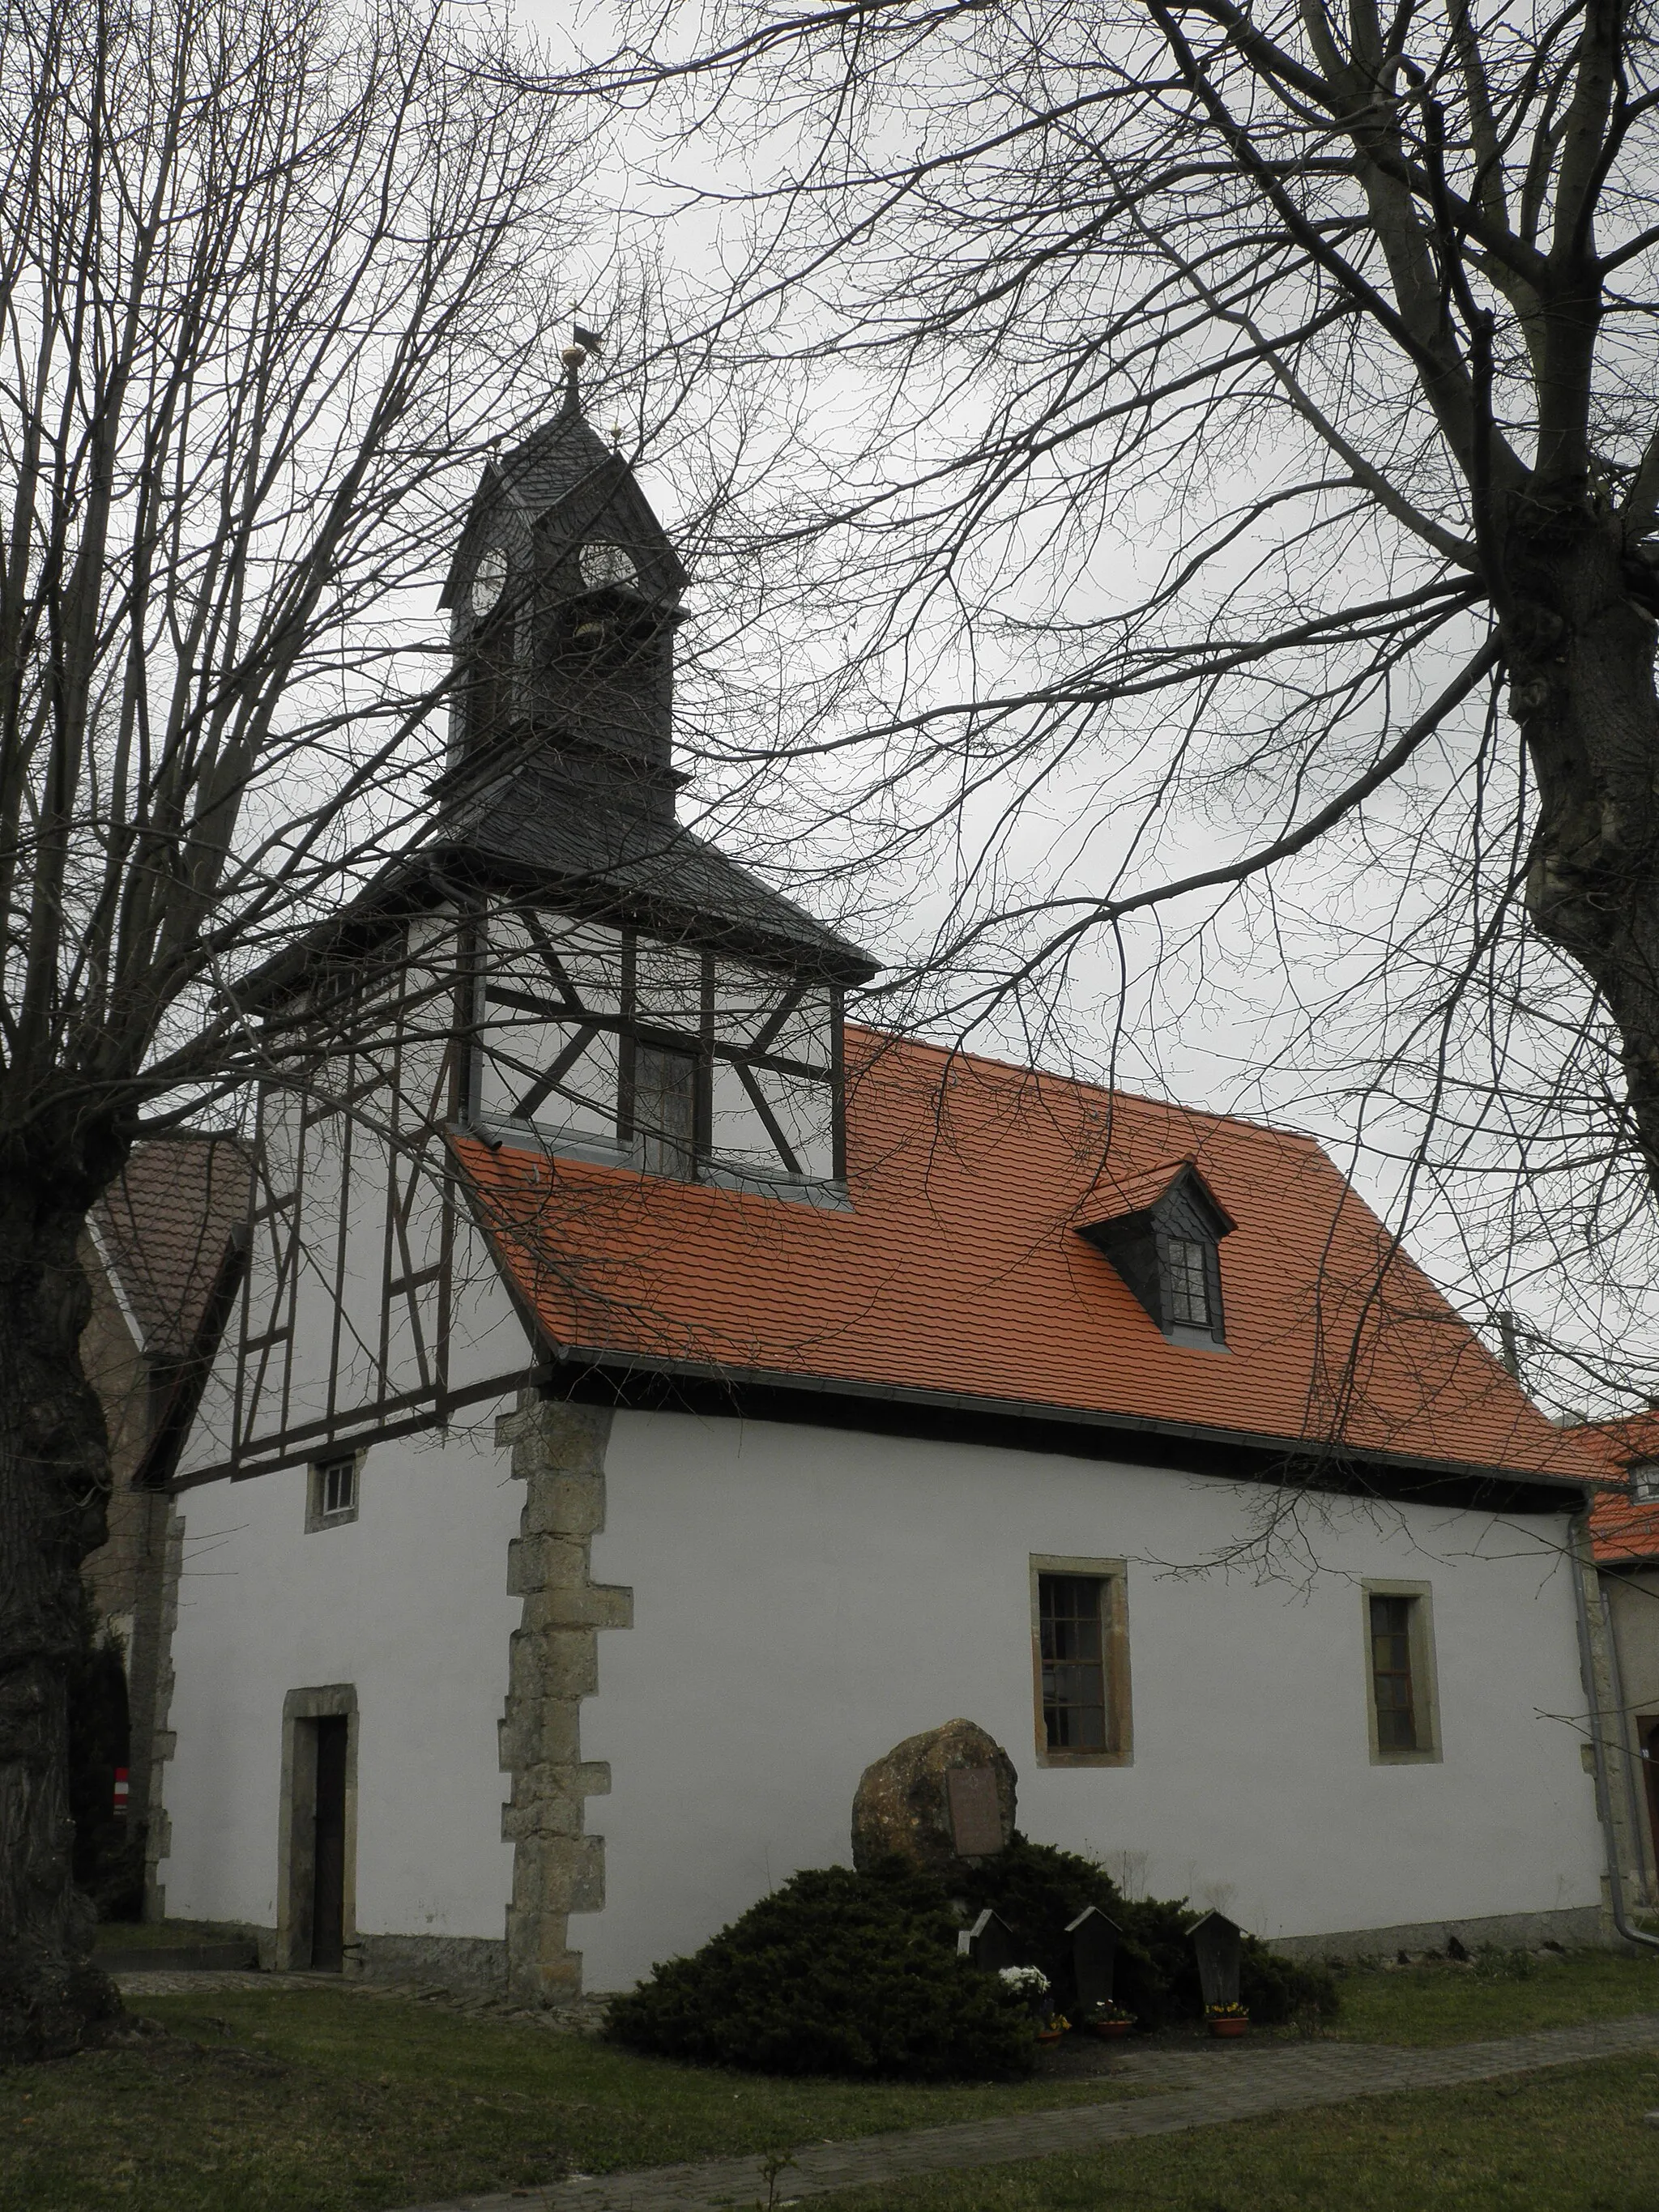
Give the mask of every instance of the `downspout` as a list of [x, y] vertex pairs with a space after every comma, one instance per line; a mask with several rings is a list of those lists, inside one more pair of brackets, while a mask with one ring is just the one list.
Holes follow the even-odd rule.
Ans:
[[1642, 1841], [1648, 1825], [1635, 1763], [1629, 1748], [1629, 1718], [1631, 1709], [1625, 1692], [1620, 1657], [1612, 1616], [1610, 1596], [1606, 1582], [1599, 1577], [1599, 1607], [1607, 1648], [1610, 1684], [1620, 1729], [1620, 1754], [1626, 1783], [1626, 1813], [1632, 1850], [1638, 1863], [1643, 1866], [1645, 1883], [1645, 1855]]
[[1598, 1815], [1601, 1825], [1613, 1924], [1620, 1938], [1635, 1946], [1659, 1952], [1659, 1938], [1632, 1927], [1626, 1913], [1607, 1769], [1605, 1724], [1597, 1691], [1592, 1635], [1585, 1583], [1586, 1572], [1593, 1571], [1588, 1504], [1573, 1517], [1571, 1551], [1583, 1678], [1587, 1699]]

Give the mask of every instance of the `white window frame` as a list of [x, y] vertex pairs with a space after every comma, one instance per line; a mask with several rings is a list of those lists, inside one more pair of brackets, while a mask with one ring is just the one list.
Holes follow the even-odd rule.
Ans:
[[[307, 1469], [306, 1533], [315, 1533], [356, 1523], [360, 1513], [362, 1470], [368, 1455], [366, 1448], [332, 1455], [311, 1463]], [[325, 1503], [329, 1471], [343, 1465], [350, 1466], [351, 1501], [347, 1508], [327, 1510]]]

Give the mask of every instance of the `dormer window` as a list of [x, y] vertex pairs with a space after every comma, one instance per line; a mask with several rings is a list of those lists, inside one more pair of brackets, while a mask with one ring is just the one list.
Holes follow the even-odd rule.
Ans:
[[1650, 1459], [1634, 1462], [1628, 1469], [1632, 1502], [1649, 1504], [1659, 1504], [1659, 1460]]
[[1176, 1324], [1208, 1329], [1212, 1322], [1207, 1282], [1207, 1247], [1196, 1238], [1171, 1237], [1169, 1241], [1170, 1307], [1172, 1319]]
[[1103, 1219], [1079, 1226], [1079, 1232], [1108, 1258], [1158, 1328], [1170, 1341], [1200, 1347], [1225, 1347], [1219, 1243], [1235, 1225], [1193, 1163], [1184, 1162], [1137, 1176], [1119, 1186], [1121, 1210]]

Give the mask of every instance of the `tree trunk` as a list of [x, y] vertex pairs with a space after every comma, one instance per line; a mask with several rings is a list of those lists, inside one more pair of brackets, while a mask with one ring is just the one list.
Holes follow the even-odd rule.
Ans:
[[0, 2063], [65, 2054], [100, 2039], [121, 2009], [112, 1984], [90, 1964], [94, 1913], [72, 1885], [73, 1826], [69, 1808], [68, 1673], [76, 1647], [81, 1563], [103, 1540], [111, 1477], [102, 1407], [82, 1369], [78, 1343], [91, 1304], [77, 1249], [84, 1225], [84, 1202], [60, 1201], [46, 1177], [23, 1167], [0, 1175]]
[[1619, 1032], [1632, 1122], [1653, 1188], [1659, 1194], [1659, 696], [1656, 696], [1654, 585], [1650, 574], [1627, 553], [1620, 520], [1575, 501], [1553, 507], [1540, 500], [1510, 529], [1499, 613], [1511, 679], [1510, 708], [1522, 732], [1537, 787], [1540, 814], [1528, 866], [1528, 906], [1535, 926], [1598, 987]]

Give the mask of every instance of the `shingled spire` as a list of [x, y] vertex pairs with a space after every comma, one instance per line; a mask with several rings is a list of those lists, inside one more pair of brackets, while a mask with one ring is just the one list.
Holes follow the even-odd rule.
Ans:
[[487, 466], [462, 529], [443, 596], [463, 680], [456, 691], [447, 770], [434, 789], [439, 808], [422, 851], [442, 858], [446, 880], [512, 884], [570, 910], [616, 919], [673, 942], [714, 945], [840, 984], [864, 981], [875, 970], [872, 960], [678, 823], [674, 799], [685, 778], [672, 768], [672, 646], [687, 576], [627, 460], [601, 440], [586, 417], [580, 374], [595, 341], [580, 329], [563, 354], [565, 380], [558, 409], [525, 441]]
[[580, 380], [592, 335], [564, 349], [565, 386], [557, 414], [485, 471], [461, 535], [441, 603], [452, 611], [452, 643], [465, 676], [456, 694], [449, 758], [452, 772], [534, 757], [613, 802], [672, 820], [672, 637], [686, 575], [626, 459], [606, 447], [586, 419]]

